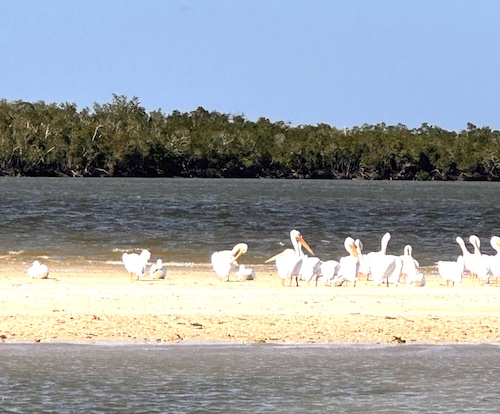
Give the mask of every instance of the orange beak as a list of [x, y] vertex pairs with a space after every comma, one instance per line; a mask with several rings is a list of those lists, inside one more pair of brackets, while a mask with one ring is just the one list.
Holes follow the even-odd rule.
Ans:
[[305, 240], [301, 237], [303, 236], [298, 236], [296, 240], [301, 243], [303, 247], [307, 250], [314, 256], [315, 256], [314, 252], [312, 250]]

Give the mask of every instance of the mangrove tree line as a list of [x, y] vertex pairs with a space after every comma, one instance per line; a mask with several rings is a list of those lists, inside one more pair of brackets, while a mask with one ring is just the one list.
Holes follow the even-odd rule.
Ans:
[[500, 132], [470, 124], [462, 132], [450, 131], [424, 123], [418, 128], [410, 129], [403, 125], [366, 125], [345, 129], [324, 124], [292, 126], [285, 122], [271, 122], [265, 117], [252, 122], [242, 115], [226, 114], [201, 108], [185, 113], [177, 111], [165, 115], [161, 110], [147, 112], [136, 98], [113, 95], [111, 102], [79, 110], [75, 104], [15, 101], [0, 100], [0, 174], [28, 176], [73, 176], [226, 177], [405, 179], [427, 180], [431, 179], [500, 180]]

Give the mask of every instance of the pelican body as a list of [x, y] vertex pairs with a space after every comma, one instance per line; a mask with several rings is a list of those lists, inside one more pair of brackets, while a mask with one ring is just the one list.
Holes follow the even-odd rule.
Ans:
[[226, 250], [214, 252], [211, 257], [211, 262], [213, 269], [220, 279], [223, 280], [229, 281], [230, 274], [237, 271], [238, 267], [237, 261], [242, 255], [248, 251], [248, 245], [244, 243], [240, 243], [235, 245], [232, 250]]
[[446, 284], [448, 287], [451, 281], [452, 286], [455, 286], [455, 284], [459, 284], [462, 282], [465, 265], [465, 260], [463, 256], [459, 256], [456, 261], [438, 261], [437, 266], [438, 272], [442, 278], [446, 281]]

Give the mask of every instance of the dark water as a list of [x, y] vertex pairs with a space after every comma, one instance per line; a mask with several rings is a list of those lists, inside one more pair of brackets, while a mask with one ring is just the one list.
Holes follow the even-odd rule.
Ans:
[[42, 344], [19, 345], [3, 344], [0, 348], [0, 411], [11, 413], [116, 413], [226, 413], [237, 412], [260, 413], [465, 413], [498, 413], [500, 405], [500, 347], [492, 345], [467, 345], [353, 346], [331, 345], [322, 346], [214, 345], [125, 346]]
[[241, 240], [249, 244], [249, 251], [245, 256], [245, 263], [258, 264], [290, 245], [289, 231], [298, 228], [321, 259], [337, 259], [344, 255], [343, 240], [348, 236], [361, 239], [367, 252], [379, 249], [381, 236], [388, 230], [392, 235], [388, 253], [402, 254], [405, 243], [413, 246], [415, 256], [422, 266], [429, 266], [442, 259], [453, 260], [461, 252], [455, 241], [456, 235], [467, 239], [473, 233], [481, 238], [483, 253], [493, 253], [488, 239], [493, 235], [500, 235], [498, 208], [500, 204], [500, 183], [436, 182], [268, 180], [207, 179], [116, 179], [15, 178], [0, 177], [0, 260], [31, 260], [38, 256], [46, 256], [50, 260], [63, 263], [77, 261], [118, 261], [124, 251], [146, 248], [166, 262], [185, 262], [208, 263], [212, 251], [230, 248]]

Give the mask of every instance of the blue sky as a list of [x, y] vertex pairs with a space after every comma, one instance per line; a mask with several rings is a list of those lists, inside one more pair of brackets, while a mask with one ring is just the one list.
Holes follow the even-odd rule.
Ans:
[[425, 123], [456, 131], [466, 129], [467, 122], [500, 130], [500, 1], [492, 0], [228, 0], [25, 0], [0, 2], [0, 99], [75, 103], [80, 108], [110, 102], [113, 94], [136, 97], [149, 112], [158, 109], [167, 114], [175, 110], [188, 113], [198, 107], [230, 114], [242, 114], [251, 121], [263, 117], [296, 125], [325, 123], [339, 128], [384, 122], [390, 125], [400, 123], [413, 128]]

